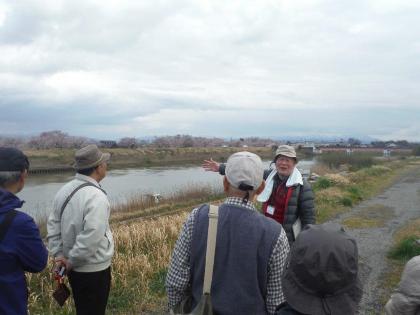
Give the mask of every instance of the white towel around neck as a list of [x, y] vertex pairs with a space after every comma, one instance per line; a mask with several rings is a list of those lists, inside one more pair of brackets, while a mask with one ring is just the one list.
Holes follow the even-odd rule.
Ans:
[[[272, 192], [274, 180], [273, 180], [275, 175], [277, 174], [277, 170], [275, 168], [269, 175], [266, 180], [266, 184], [265, 188], [261, 194], [257, 196], [257, 201], [262, 202], [266, 202], [269, 198]], [[286, 187], [290, 187], [292, 186], [299, 185], [297, 184], [303, 185], [303, 180], [301, 172], [295, 167], [292, 173], [289, 177], [286, 183]]]

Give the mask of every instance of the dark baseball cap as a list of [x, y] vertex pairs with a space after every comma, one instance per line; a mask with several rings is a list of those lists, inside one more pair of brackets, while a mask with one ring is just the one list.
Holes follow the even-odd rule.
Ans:
[[11, 172], [15, 171], [19, 171], [21, 172], [29, 169], [29, 161], [26, 155], [21, 151], [15, 148], [5, 147], [0, 148], [0, 171], [7, 171]]

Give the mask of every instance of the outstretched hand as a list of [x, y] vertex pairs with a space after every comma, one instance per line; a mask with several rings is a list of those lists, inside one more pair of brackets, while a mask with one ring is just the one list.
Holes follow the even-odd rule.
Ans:
[[202, 166], [206, 172], [207, 171], [219, 172], [219, 169], [220, 163], [214, 161], [211, 157], [210, 160], [204, 160]]

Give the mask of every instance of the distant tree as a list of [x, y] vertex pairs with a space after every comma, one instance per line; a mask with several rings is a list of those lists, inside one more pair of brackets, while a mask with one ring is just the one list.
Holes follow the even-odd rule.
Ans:
[[413, 155], [418, 156], [420, 156], [420, 145], [418, 145], [414, 147], [412, 151], [413, 153]]
[[153, 142], [153, 144], [159, 148], [170, 147], [170, 143], [168, 137], [157, 137]]
[[182, 147], [193, 147], [194, 145], [194, 141], [192, 136], [191, 136], [188, 135], [183, 137]]
[[25, 146], [26, 142], [22, 138], [8, 137], [0, 137], [0, 147], [7, 147], [22, 148]]
[[70, 136], [66, 133], [59, 130], [55, 130], [51, 131], [43, 132], [38, 136], [32, 137], [27, 145], [31, 148], [38, 149], [65, 148], [79, 148], [95, 141], [93, 141], [87, 138], [83, 137], [78, 137]]

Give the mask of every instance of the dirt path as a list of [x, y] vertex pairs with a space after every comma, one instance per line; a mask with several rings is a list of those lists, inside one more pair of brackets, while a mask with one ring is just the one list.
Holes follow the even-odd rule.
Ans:
[[363, 315], [368, 314], [382, 314], [383, 310], [380, 301], [383, 290], [380, 286], [381, 275], [387, 270], [386, 255], [392, 244], [393, 236], [394, 232], [404, 225], [411, 219], [420, 217], [420, 166], [416, 165], [408, 172], [399, 178], [394, 184], [379, 195], [363, 202], [349, 212], [338, 217], [334, 222], [343, 223], [362, 219], [363, 222], [370, 222], [369, 227], [365, 228], [360, 228], [346, 229], [350, 234], [355, 237], [358, 243], [361, 272], [361, 277], [364, 287], [364, 294], [360, 306], [359, 314]]

